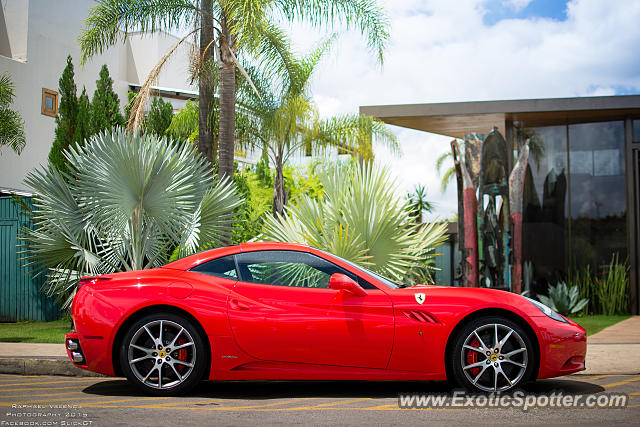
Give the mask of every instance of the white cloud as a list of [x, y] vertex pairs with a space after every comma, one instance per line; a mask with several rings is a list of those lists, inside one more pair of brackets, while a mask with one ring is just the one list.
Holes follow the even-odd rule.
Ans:
[[531, 0], [504, 0], [502, 3], [503, 6], [507, 7], [516, 13], [521, 11], [525, 9], [531, 2]]
[[[640, 45], [640, 1], [573, 0], [568, 5], [566, 22], [542, 18], [503, 20], [490, 27], [483, 25], [484, 0], [404, 0], [381, 2], [391, 18], [391, 38], [382, 69], [376, 64], [375, 55], [368, 51], [360, 35], [356, 31], [342, 32], [333, 50], [322, 62], [312, 84], [312, 93], [324, 116], [346, 112], [355, 113], [361, 105], [584, 96], [614, 94], [617, 87], [636, 92], [640, 86], [640, 59], [636, 54]], [[434, 172], [436, 156], [448, 149], [449, 139], [394, 127], [403, 151], [403, 157], [393, 158], [384, 150], [377, 150], [377, 160], [390, 165], [404, 187], [409, 190], [416, 184], [426, 185], [431, 197], [439, 206], [437, 213], [447, 217], [456, 207], [454, 185], [443, 197], [439, 192], [439, 176]], [[292, 29], [292, 37], [299, 50], [306, 51], [322, 37], [320, 33], [304, 26], [296, 25]], [[524, 8], [526, 0], [510, 0], [511, 5]]]

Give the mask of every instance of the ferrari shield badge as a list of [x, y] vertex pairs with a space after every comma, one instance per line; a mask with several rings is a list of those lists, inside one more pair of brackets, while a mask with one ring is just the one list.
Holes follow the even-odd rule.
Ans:
[[418, 293], [414, 294], [416, 300], [419, 304], [423, 304], [425, 300], [425, 294], [423, 293]]

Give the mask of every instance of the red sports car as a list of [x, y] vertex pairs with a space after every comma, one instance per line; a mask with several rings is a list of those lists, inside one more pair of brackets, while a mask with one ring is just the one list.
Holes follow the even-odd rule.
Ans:
[[564, 375], [585, 369], [586, 335], [583, 328], [540, 303], [509, 292], [488, 289], [427, 286], [406, 287], [335, 256], [307, 246], [283, 243], [251, 243], [205, 251], [168, 264], [161, 268], [82, 278], [71, 310], [76, 331], [66, 335], [67, 354], [76, 366], [107, 375], [123, 375], [148, 394], [172, 395], [186, 392], [202, 380], [452, 380], [474, 391], [506, 391], [527, 380]]

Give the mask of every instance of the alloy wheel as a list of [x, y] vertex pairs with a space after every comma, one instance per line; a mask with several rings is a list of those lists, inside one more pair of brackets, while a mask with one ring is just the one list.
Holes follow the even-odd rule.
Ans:
[[480, 390], [491, 392], [504, 391], [513, 387], [522, 379], [526, 372], [529, 360], [526, 344], [518, 332], [508, 326], [498, 323], [491, 323], [480, 326], [472, 331], [466, 338], [461, 349], [461, 355], [462, 371], [469, 382]]
[[127, 358], [129, 366], [136, 377], [142, 384], [155, 389], [164, 390], [173, 388], [183, 383], [191, 375], [196, 364], [196, 346], [190, 333], [182, 326], [170, 320], [154, 320], [145, 324], [136, 331], [128, 344]]

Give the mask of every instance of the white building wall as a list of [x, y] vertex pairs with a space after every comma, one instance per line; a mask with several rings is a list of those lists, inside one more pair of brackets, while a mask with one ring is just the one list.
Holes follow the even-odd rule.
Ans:
[[[16, 46], [26, 46], [26, 60], [18, 59], [12, 50], [12, 58], [0, 55], [0, 74], [8, 72], [15, 86], [16, 97], [12, 107], [20, 113], [25, 121], [26, 147], [19, 156], [5, 146], [0, 153], [0, 187], [27, 191], [23, 181], [28, 172], [39, 165], [45, 165], [54, 138], [55, 118], [41, 114], [42, 88], [58, 91], [58, 81], [66, 64], [67, 54], [73, 57], [76, 84], [79, 96], [84, 85], [90, 98], [94, 92], [100, 68], [107, 63], [122, 109], [126, 103], [129, 84], [143, 84], [146, 76], [166, 51], [165, 47], [173, 45], [178, 39], [170, 35], [147, 36], [133, 35], [130, 43], [119, 44], [88, 61], [84, 66], [80, 66], [80, 49], [78, 39], [84, 28], [84, 21], [95, 2], [88, 0], [0, 0], [6, 22], [13, 22], [17, 19], [25, 20], [21, 13], [27, 12], [26, 40], [18, 41]], [[186, 42], [160, 76], [156, 85], [181, 90], [193, 90], [198, 89], [187, 85], [189, 52], [192, 47]], [[176, 108], [185, 102], [172, 100]], [[0, 26], [6, 25], [0, 21]]]

